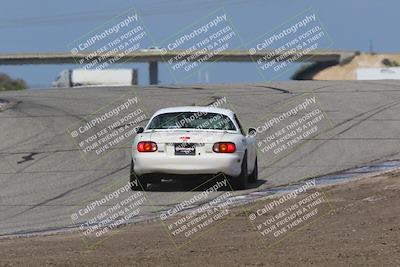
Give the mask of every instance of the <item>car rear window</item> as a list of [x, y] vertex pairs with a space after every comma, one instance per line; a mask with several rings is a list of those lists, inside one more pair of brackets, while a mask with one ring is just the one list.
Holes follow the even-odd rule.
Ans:
[[160, 114], [154, 117], [151, 121], [147, 129], [203, 129], [226, 130], [237, 130], [230, 118], [222, 114], [215, 113], [193, 112], [174, 112], [172, 113], [166, 113]]

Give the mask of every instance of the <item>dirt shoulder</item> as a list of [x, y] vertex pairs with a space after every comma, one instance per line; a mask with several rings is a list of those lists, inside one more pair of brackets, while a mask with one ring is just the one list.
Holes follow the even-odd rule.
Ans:
[[233, 217], [211, 231], [185, 246], [177, 249], [166, 232], [165, 228], [160, 222], [142, 223], [124, 227], [108, 239], [89, 249], [77, 233], [40, 237], [5, 239], [0, 240], [0, 261], [2, 266], [44, 266], [88, 265], [93, 266], [200, 266], [220, 266], [224, 264], [234, 266], [311, 266], [400, 266], [400, 173], [391, 173], [340, 185], [324, 188], [325, 194], [333, 208], [330, 212], [271, 246], [266, 247], [250, 224], [247, 216], [243, 213]]

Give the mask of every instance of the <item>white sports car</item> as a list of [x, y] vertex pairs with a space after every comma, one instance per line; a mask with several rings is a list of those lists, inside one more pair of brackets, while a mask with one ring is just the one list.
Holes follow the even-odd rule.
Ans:
[[235, 189], [245, 189], [248, 183], [258, 180], [257, 157], [255, 138], [255, 129], [250, 128], [247, 135], [243, 130], [238, 118], [231, 110], [211, 107], [189, 106], [168, 108], [159, 110], [152, 116], [145, 128], [139, 127], [133, 142], [130, 179], [133, 190], [146, 190], [149, 183], [161, 182], [161, 179], [186, 179], [190, 176], [198, 176], [202, 177], [211, 176], [222, 173], [228, 177]]

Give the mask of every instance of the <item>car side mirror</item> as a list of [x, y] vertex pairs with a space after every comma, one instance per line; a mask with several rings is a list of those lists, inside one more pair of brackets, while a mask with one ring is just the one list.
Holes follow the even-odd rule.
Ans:
[[143, 133], [144, 132], [144, 128], [140, 126], [137, 128], [137, 134]]
[[248, 135], [253, 137], [254, 136], [255, 136], [257, 132], [255, 128], [249, 128], [248, 131]]

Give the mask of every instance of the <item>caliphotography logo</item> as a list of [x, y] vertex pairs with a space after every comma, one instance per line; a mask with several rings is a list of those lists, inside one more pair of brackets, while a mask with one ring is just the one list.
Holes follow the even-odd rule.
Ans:
[[129, 93], [106, 105], [98, 110], [90, 116], [78, 123], [74, 123], [74, 125], [67, 128], [66, 132], [81, 151], [81, 155], [88, 164], [101, 158], [109, 152], [114, 151], [116, 147], [129, 143], [137, 132], [139, 127], [149, 118], [139, 98], [133, 93]]

